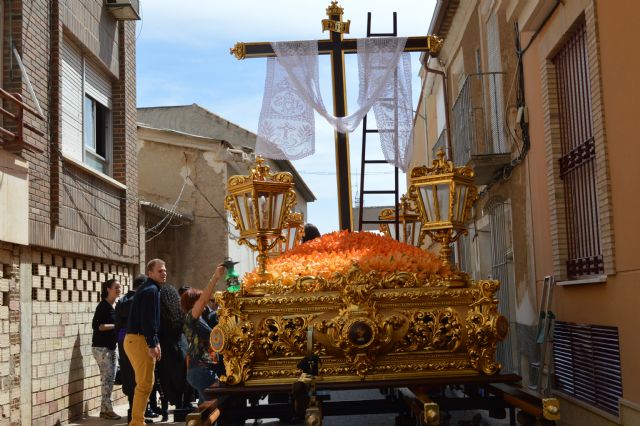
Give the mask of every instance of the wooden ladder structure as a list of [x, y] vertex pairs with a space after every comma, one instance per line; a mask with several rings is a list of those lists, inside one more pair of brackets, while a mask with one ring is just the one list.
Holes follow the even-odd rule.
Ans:
[[[365, 184], [366, 166], [373, 164], [388, 164], [386, 160], [382, 159], [367, 159], [367, 135], [380, 133], [379, 129], [369, 128], [367, 124], [367, 115], [363, 117], [362, 132], [362, 145], [360, 187], [358, 205], [358, 231], [362, 231], [365, 224], [378, 224], [389, 223], [389, 220], [364, 220], [364, 201], [365, 195], [394, 195], [395, 220], [394, 223], [397, 238], [400, 238], [399, 225], [399, 169], [394, 166], [394, 189], [370, 190], [365, 190]], [[393, 11], [393, 31], [389, 33], [371, 33], [371, 12], [368, 12], [367, 19], [367, 37], [397, 37], [397, 13]], [[381, 101], [393, 101], [396, 105], [397, 93], [394, 93], [394, 98], [382, 98]], [[397, 75], [394, 71], [394, 91], [397, 91]], [[397, 142], [398, 136], [397, 127], [394, 131], [394, 137]], [[396, 123], [397, 121], [397, 110], [396, 112]]]

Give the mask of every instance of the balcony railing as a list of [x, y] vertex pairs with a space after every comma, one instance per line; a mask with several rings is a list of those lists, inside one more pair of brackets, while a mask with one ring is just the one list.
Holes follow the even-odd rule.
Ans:
[[42, 149], [26, 141], [24, 134], [25, 129], [29, 130], [34, 133], [40, 136], [44, 136], [44, 132], [38, 129], [26, 121], [24, 116], [26, 112], [41, 120], [45, 119], [39, 113], [24, 103], [21, 95], [17, 94], [11, 94], [0, 88], [0, 97], [2, 100], [2, 106], [0, 106], [0, 115], [2, 118], [2, 123], [0, 126], [0, 145], [7, 149], [20, 149], [24, 148], [36, 152], [42, 152]]
[[488, 182], [499, 168], [510, 161], [510, 152], [506, 137], [506, 124], [503, 81], [504, 73], [500, 72], [488, 72], [468, 75], [452, 109], [453, 113], [452, 144], [454, 162], [458, 165], [470, 165], [474, 167], [477, 184], [484, 184]]
[[447, 135], [447, 130], [445, 127], [441, 132], [438, 138], [438, 139], [432, 149], [433, 159], [437, 158], [437, 153], [439, 150], [443, 150], [446, 154], [446, 158], [450, 158], [450, 153], [448, 152]]

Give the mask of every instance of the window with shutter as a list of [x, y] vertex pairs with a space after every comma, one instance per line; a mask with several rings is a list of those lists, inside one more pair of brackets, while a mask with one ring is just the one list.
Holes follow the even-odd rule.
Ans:
[[112, 97], [112, 85], [110, 79], [92, 62], [78, 50], [70, 40], [64, 39], [62, 46], [62, 68], [61, 72], [62, 86], [61, 94], [62, 130], [62, 148], [63, 154], [92, 168], [104, 174], [110, 174], [110, 166], [112, 147], [112, 126], [111, 119]]

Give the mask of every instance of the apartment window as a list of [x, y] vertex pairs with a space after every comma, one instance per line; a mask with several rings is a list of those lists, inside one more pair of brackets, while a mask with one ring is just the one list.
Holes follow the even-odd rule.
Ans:
[[99, 102], [87, 95], [84, 96], [84, 115], [83, 132], [84, 154], [84, 162], [91, 167], [104, 173], [108, 173], [108, 157], [107, 150], [109, 145], [110, 133], [110, 110]]
[[604, 273], [604, 264], [601, 249], [597, 200], [595, 158], [595, 145], [592, 126], [591, 101], [588, 58], [586, 46], [586, 29], [584, 23], [578, 27], [553, 59], [556, 71], [559, 111], [560, 137], [561, 144], [560, 173], [564, 188], [568, 258], [566, 262], [567, 276], [571, 279]]
[[112, 155], [112, 137], [111, 108], [112, 86], [110, 80], [90, 58], [82, 54], [78, 48], [70, 41], [65, 39], [62, 46], [61, 94], [62, 130], [62, 150], [64, 155], [104, 174], [110, 174]]

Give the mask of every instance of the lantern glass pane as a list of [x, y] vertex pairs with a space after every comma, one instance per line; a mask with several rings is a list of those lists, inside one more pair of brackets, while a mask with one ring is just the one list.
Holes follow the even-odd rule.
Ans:
[[434, 199], [433, 194], [434, 188], [430, 185], [420, 186], [420, 197], [424, 207], [426, 215], [426, 222], [434, 222], [436, 219], [434, 212]]
[[235, 203], [240, 214], [241, 223], [239, 225], [242, 232], [248, 229], [254, 229], [255, 227], [253, 221], [253, 206], [251, 198], [247, 196], [249, 194], [240, 194], [235, 196]]
[[456, 184], [456, 197], [455, 216], [454, 220], [459, 222], [463, 222], [465, 218], [463, 217], [466, 203], [467, 201], [468, 186], [464, 184]]
[[411, 244], [417, 247], [422, 226], [422, 222], [418, 220], [419, 221], [414, 222], [412, 240]]
[[292, 249], [295, 245], [296, 238], [297, 234], [297, 227], [292, 227], [294, 228], [287, 228], [287, 235], [286, 233], [287, 243], [288, 247], [287, 248], [288, 250]]
[[257, 227], [260, 229], [264, 229], [268, 228], [269, 211], [268, 200], [268, 193], [258, 193], [258, 196], [256, 197], [258, 206], [257, 211], [257, 222], [258, 220]]
[[282, 210], [284, 195], [283, 193], [279, 193], [275, 194], [271, 194], [274, 201], [274, 205], [272, 207], [272, 213], [271, 228], [282, 228], [282, 218], [283, 220], [282, 214]]
[[393, 240], [397, 239], [395, 223], [389, 223], [388, 226], [389, 231], [389, 235]]
[[442, 183], [437, 186], [438, 201], [439, 213], [439, 221], [450, 221], [449, 213], [450, 201], [450, 188], [448, 183]]
[[414, 229], [414, 223], [412, 222], [405, 222], [404, 225], [403, 240], [401, 241], [408, 244], [412, 244], [412, 237]]

